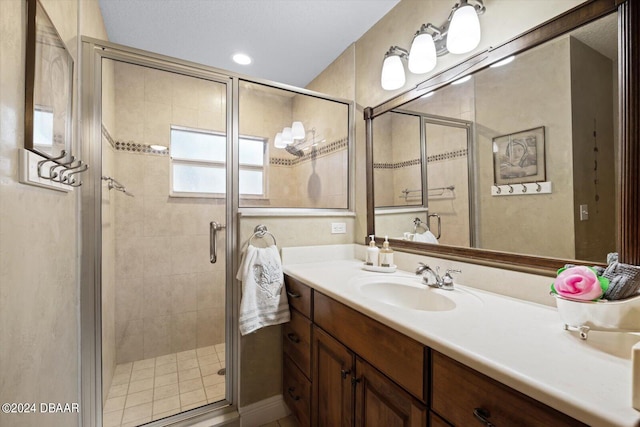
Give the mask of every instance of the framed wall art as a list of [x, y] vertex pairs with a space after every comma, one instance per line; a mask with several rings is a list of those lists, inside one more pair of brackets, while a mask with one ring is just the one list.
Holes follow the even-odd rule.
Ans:
[[544, 126], [492, 138], [494, 181], [496, 185], [545, 181], [546, 177], [545, 146], [545, 129]]

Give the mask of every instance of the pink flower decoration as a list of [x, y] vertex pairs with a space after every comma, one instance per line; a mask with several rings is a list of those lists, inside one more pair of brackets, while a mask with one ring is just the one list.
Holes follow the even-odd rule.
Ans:
[[575, 266], [564, 270], [557, 276], [554, 282], [555, 291], [561, 296], [581, 300], [594, 300], [600, 298], [603, 292], [600, 282], [595, 272], [590, 268], [583, 266]]

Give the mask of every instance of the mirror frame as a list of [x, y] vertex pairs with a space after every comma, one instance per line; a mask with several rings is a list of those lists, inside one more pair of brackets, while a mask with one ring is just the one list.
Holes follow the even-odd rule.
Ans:
[[[373, 119], [386, 112], [398, 108], [430, 91], [443, 87], [452, 81], [485, 68], [495, 62], [539, 45], [610, 13], [617, 12], [618, 24], [618, 64], [619, 148], [617, 183], [619, 189], [616, 248], [621, 262], [640, 265], [640, 2], [633, 0], [590, 0], [496, 47], [479, 53], [457, 65], [433, 76], [409, 90], [377, 106], [364, 108], [364, 118], [366, 122], [367, 235], [375, 234], [375, 219], [373, 171]], [[471, 263], [552, 276], [556, 274], [557, 269], [568, 263], [593, 265], [593, 262], [545, 257], [481, 249], [418, 243], [400, 240], [392, 240], [393, 247], [402, 251]], [[375, 237], [378, 243], [382, 242], [381, 237]], [[368, 241], [365, 235], [364, 244]]]
[[[56, 28], [39, 0], [27, 0], [27, 22], [25, 66], [25, 111], [24, 148], [52, 161], [60, 164], [65, 163], [66, 159], [71, 158], [72, 138], [73, 79], [74, 67], [74, 60]], [[66, 80], [65, 84], [68, 88], [65, 101], [66, 107], [63, 113], [65, 118], [65, 136], [64, 146], [59, 153], [47, 153], [36, 148], [34, 144], [34, 119], [36, 107], [35, 95], [36, 91], [36, 67], [40, 61], [37, 55], [37, 15], [49, 21], [61, 45], [64, 49], [69, 66], [68, 75], [64, 76]]]

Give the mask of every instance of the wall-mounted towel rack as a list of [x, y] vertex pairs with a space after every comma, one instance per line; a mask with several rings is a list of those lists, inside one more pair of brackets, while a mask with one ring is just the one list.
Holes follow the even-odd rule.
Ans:
[[[398, 197], [406, 199], [420, 197], [422, 196], [422, 189], [410, 189], [406, 188], [401, 191], [401, 195]], [[456, 186], [452, 185], [451, 186], [432, 188], [428, 188], [429, 196], [442, 196], [445, 192], [449, 191], [453, 192]], [[432, 194], [432, 192], [439, 192], [436, 194]], [[418, 193], [416, 194], [410, 194], [412, 193]]]
[[264, 225], [258, 225], [254, 228], [254, 232], [252, 235], [249, 239], [249, 243], [250, 245], [254, 237], [263, 238], [264, 238], [264, 236], [268, 234], [272, 239], [273, 241], [273, 245], [277, 245], [276, 239], [274, 235], [270, 232], [268, 231], [266, 226]]
[[100, 178], [104, 181], [107, 181], [109, 190], [114, 189], [118, 191], [120, 191], [129, 196], [134, 197], [134, 195], [126, 190], [126, 187], [119, 182], [115, 179], [111, 177], [107, 176], [103, 176]]
[[37, 174], [39, 178], [72, 187], [80, 187], [83, 182], [74, 176], [77, 175], [88, 170], [88, 165], [72, 156], [68, 162], [61, 162], [67, 155], [66, 151], [62, 150], [59, 156], [54, 158], [46, 158], [37, 162]]

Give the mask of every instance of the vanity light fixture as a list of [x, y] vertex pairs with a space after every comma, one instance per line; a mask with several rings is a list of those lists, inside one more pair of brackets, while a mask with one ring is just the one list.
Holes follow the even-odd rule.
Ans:
[[385, 55], [382, 68], [381, 77], [381, 85], [384, 90], [393, 90], [401, 88], [406, 82], [404, 67], [402, 63], [402, 58], [407, 58], [408, 54], [406, 50], [396, 46], [391, 46]]
[[436, 50], [435, 39], [441, 40], [442, 36], [440, 30], [431, 24], [423, 24], [414, 36], [409, 53], [408, 66], [409, 70], [415, 74], [422, 74], [431, 71], [436, 65]]
[[459, 5], [454, 8], [450, 21], [447, 37], [446, 47], [449, 52], [455, 54], [461, 54], [469, 52], [476, 48], [480, 44], [481, 33], [478, 15], [484, 12], [484, 5], [480, 2], [480, 8], [471, 5], [465, 0], [461, 0]]
[[303, 123], [299, 121], [294, 121], [290, 127], [285, 127], [282, 131], [277, 133], [274, 139], [274, 147], [279, 148], [285, 148], [289, 145], [293, 144], [297, 141], [304, 140], [307, 132], [305, 130]]
[[515, 58], [516, 57], [512, 55], [512, 56], [506, 58], [491, 65], [490, 64], [490, 68], [495, 68], [503, 66], [508, 64], [512, 62]]
[[[290, 127], [286, 127], [275, 135], [274, 142], [274, 148], [284, 149], [289, 153], [298, 157], [302, 157], [305, 151], [311, 150], [320, 143], [326, 142], [326, 139], [317, 136], [315, 127], [310, 130], [305, 130], [303, 123], [299, 121], [294, 121]], [[306, 136], [311, 133], [311, 137]]]
[[424, 74], [434, 69], [436, 65], [438, 56], [442, 56], [448, 53], [461, 54], [469, 52], [476, 48], [480, 43], [481, 31], [478, 16], [486, 11], [483, 0], [460, 0], [453, 7], [445, 23], [439, 27], [429, 23], [423, 24], [414, 35], [409, 52], [397, 46], [393, 46], [385, 53], [381, 76], [381, 85], [384, 90], [395, 90], [401, 88], [406, 82], [402, 58], [408, 59], [408, 70], [415, 74]]

